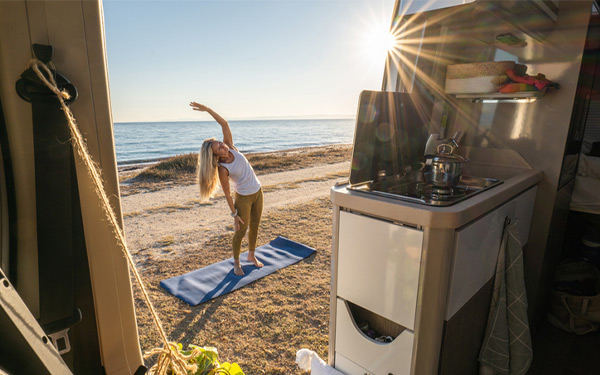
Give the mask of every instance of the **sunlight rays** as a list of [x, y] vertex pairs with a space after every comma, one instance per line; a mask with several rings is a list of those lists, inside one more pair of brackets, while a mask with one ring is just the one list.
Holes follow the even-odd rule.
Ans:
[[[470, 17], [471, 7], [459, 6], [448, 8], [438, 12], [427, 12], [434, 2], [414, 2], [421, 7], [416, 13], [409, 14], [402, 12], [392, 19], [391, 27], [386, 28], [379, 23], [371, 22], [370, 26], [363, 28], [365, 40], [370, 41], [371, 47], [366, 54], [373, 65], [385, 61], [385, 90], [411, 93], [415, 90], [422, 91], [423, 95], [410, 96], [415, 100], [419, 98], [424, 99], [422, 103], [415, 103], [420, 115], [425, 116], [431, 109], [428, 100], [434, 97], [442, 98], [458, 112], [463, 113], [462, 108], [456, 100], [445, 93], [445, 67], [463, 60], [465, 51], [472, 47], [461, 37], [464, 32], [462, 22]], [[469, 128], [477, 125], [477, 121], [464, 113], [465, 126]], [[480, 25], [474, 23], [469, 30], [476, 32]], [[379, 56], [385, 53], [385, 59]]]
[[[433, 13], [429, 12], [425, 18], [422, 12], [426, 11], [432, 2], [427, 2], [414, 14], [401, 13], [394, 17], [390, 31], [395, 41], [394, 46], [388, 53], [385, 66], [387, 81], [392, 85], [385, 88], [387, 90], [411, 93], [415, 90], [425, 89], [430, 94], [411, 96], [413, 98], [424, 98], [432, 96], [445, 99], [449, 105], [464, 116], [464, 127], [469, 128], [476, 126], [477, 121], [464, 112], [459, 104], [454, 98], [446, 96], [444, 74], [446, 66], [455, 63], [464, 59], [464, 49], [470, 47], [464, 44], [464, 38], [456, 38], [462, 33], [462, 29], [458, 22], [465, 19], [465, 15], [469, 12], [469, 8], [460, 6]], [[425, 106], [419, 110], [430, 111], [430, 107]]]
[[389, 31], [389, 25], [379, 20], [378, 22], [374, 22], [363, 31], [361, 39], [361, 44], [363, 52], [362, 55], [372, 64], [379, 64], [383, 61], [385, 61], [387, 53], [396, 48], [397, 40]]
[[[419, 12], [409, 15], [402, 13], [393, 18], [390, 26], [390, 20], [381, 15], [376, 15], [373, 11], [363, 16], [364, 20], [356, 29], [359, 33], [358, 39], [361, 47], [361, 55], [363, 60], [369, 62], [371, 66], [375, 66], [387, 60], [391, 56], [405, 54], [419, 54], [419, 58], [432, 59], [436, 58], [427, 49], [419, 50], [423, 46], [435, 46], [443, 40], [439, 37], [424, 37], [420, 35], [422, 30], [422, 23], [417, 20], [420, 16]], [[441, 24], [453, 16], [454, 12], [446, 12], [428, 21], [433, 24]], [[433, 4], [434, 0], [430, 0], [422, 3], [421, 10], [426, 10]], [[441, 63], [453, 60], [451, 55]]]
[[[426, 22], [421, 17], [421, 11], [426, 11], [433, 2], [429, 1], [422, 5], [418, 12], [411, 14], [401, 13], [394, 18], [390, 32], [395, 41], [394, 46], [388, 53], [386, 64], [386, 72], [388, 76], [397, 70], [401, 86], [411, 91], [413, 81], [417, 78], [430, 88], [432, 92], [438, 95], [444, 95], [444, 88], [441, 83], [436, 81], [430, 72], [424, 72], [420, 66], [429, 65], [445, 66], [461, 59], [460, 55], [442, 50], [439, 46], [452, 44], [440, 25], [451, 22], [459, 12], [464, 11], [460, 6], [451, 11], [440, 12], [434, 17], [429, 16]], [[410, 4], [403, 9], [408, 9]], [[437, 25], [430, 27], [426, 25]], [[453, 48], [449, 50], [457, 50]]]

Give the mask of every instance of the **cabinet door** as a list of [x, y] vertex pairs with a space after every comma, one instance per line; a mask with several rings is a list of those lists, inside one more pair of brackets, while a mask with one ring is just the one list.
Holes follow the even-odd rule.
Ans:
[[505, 218], [517, 219], [518, 238], [524, 246], [528, 237], [536, 192], [535, 187], [506, 203], [469, 225], [457, 231], [455, 239], [455, 249], [446, 315], [448, 321], [461, 308], [494, 276], [498, 257]]
[[337, 295], [362, 307], [401, 325], [414, 331], [414, 324], [423, 237], [423, 233], [419, 230], [364, 216], [341, 211], [339, 224], [338, 273]]

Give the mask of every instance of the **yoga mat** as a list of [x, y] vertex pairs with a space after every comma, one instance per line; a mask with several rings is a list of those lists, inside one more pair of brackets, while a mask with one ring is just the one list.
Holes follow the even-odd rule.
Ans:
[[277, 270], [295, 263], [310, 255], [316, 250], [300, 243], [279, 236], [268, 244], [256, 248], [256, 256], [265, 265], [260, 269], [247, 260], [247, 251], [239, 256], [245, 276], [236, 276], [233, 271], [233, 258], [228, 259], [188, 273], [161, 281], [160, 285], [166, 290], [190, 305], [194, 306], [242, 287]]

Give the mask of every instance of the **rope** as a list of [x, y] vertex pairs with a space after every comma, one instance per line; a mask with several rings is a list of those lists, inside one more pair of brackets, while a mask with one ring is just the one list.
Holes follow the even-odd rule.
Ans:
[[[121, 249], [128, 262], [137, 282], [141, 289], [145, 301], [151, 313], [155, 325], [163, 344], [163, 348], [156, 348], [145, 353], [144, 358], [159, 354], [157, 362], [149, 371], [149, 375], [166, 375], [169, 369], [176, 375], [184, 375], [197, 372], [197, 366], [188, 362], [200, 353], [200, 349], [194, 349], [191, 354], [187, 355], [182, 354], [177, 344], [173, 342], [169, 342], [160, 320], [138, 271], [127, 247], [125, 237], [103, 186], [99, 165], [94, 162], [87, 148], [85, 141], [78, 128], [74, 117], [70, 109], [65, 102], [71, 96], [65, 91], [60, 91], [51, 71], [44, 63], [34, 58], [27, 64], [27, 68], [32, 68], [40, 79], [57, 97], [68, 122], [72, 143], [78, 157], [84, 164], [89, 175], [93, 182], [95, 191], [100, 201], [103, 210], [109, 222]], [[40, 67], [44, 70], [48, 78], [40, 71]]]

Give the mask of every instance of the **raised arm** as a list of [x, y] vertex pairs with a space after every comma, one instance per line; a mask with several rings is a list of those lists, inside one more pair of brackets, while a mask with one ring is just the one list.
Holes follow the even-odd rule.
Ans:
[[233, 140], [231, 130], [227, 121], [217, 113], [209, 107], [199, 103], [195, 102], [191, 102], [190, 105], [193, 109], [197, 111], [206, 112], [211, 115], [220, 126], [221, 126], [223, 134], [223, 141], [227, 146], [235, 149], [235, 146], [233, 144]]

